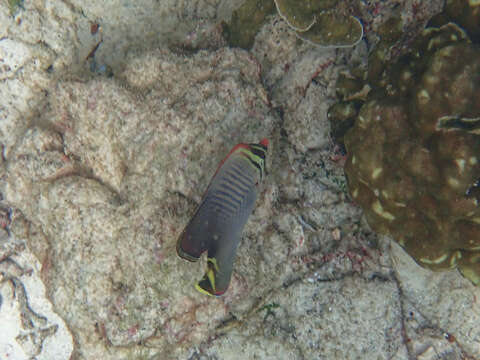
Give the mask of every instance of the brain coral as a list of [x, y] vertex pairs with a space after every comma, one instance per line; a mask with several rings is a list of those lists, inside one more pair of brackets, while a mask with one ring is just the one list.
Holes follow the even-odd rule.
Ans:
[[426, 29], [414, 44], [411, 51], [387, 67], [380, 80], [375, 82], [355, 121], [355, 125], [345, 134], [345, 145], [349, 155], [345, 168], [351, 195], [364, 209], [369, 223], [375, 231], [393, 236], [420, 265], [436, 270], [457, 268], [476, 285], [480, 283], [480, 88], [480, 46], [471, 43], [466, 34], [453, 23], [439, 28]]

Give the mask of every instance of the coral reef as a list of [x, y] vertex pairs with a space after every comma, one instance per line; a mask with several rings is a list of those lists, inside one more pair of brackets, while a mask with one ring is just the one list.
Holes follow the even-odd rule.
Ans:
[[[154, 0], [95, 2], [48, 0], [23, 3], [12, 17], [7, 1], [0, 1], [0, 145], [3, 150], [0, 160], [0, 359], [165, 359], [310, 359], [320, 355], [327, 359], [439, 359], [480, 358], [480, 290], [456, 271], [434, 273], [418, 266], [399, 246], [380, 240], [366, 225], [360, 208], [347, 197], [342, 156], [331, 142], [325, 110], [335, 99], [337, 76], [349, 66], [364, 67], [369, 45], [378, 42], [378, 28], [391, 14], [402, 19], [402, 32], [408, 40], [438, 11], [445, 0], [404, 0], [341, 1], [356, 6], [351, 12], [363, 22], [366, 40], [351, 49], [332, 49], [313, 46], [300, 40], [280, 16], [269, 16], [256, 35], [251, 52], [223, 48], [219, 25], [243, 1], [225, 0]], [[199, 200], [223, 154], [237, 141], [257, 141], [262, 135], [271, 139], [272, 154], [265, 186], [245, 229], [229, 291], [219, 299], [198, 295], [192, 287], [204, 269], [205, 259], [196, 264], [184, 263], [175, 254], [175, 241]], [[344, 86], [344, 101], [366, 91], [350, 75], [338, 78]]]
[[354, 46], [360, 41], [363, 35], [363, 27], [359, 20], [348, 13], [348, 1], [344, 1], [340, 2], [332, 0], [306, 0], [302, 1], [292, 0], [274, 0], [279, 14], [296, 32], [298, 37], [316, 45], [337, 47]]
[[473, 42], [480, 42], [480, 1], [476, 0], [451, 0], [446, 2], [444, 11], [436, 16], [431, 21], [432, 26], [437, 26], [451, 21], [456, 23], [461, 24], [462, 28], [468, 33]]
[[229, 22], [222, 22], [223, 33], [230, 46], [239, 47], [246, 49], [250, 49], [253, 44], [255, 36], [261, 27], [265, 22], [266, 17], [274, 11], [274, 4], [273, 0], [246, 0], [243, 5], [234, 11], [233, 11], [231, 19]]
[[351, 195], [364, 209], [370, 225], [378, 232], [392, 235], [419, 264], [434, 270], [457, 268], [475, 284], [480, 284], [480, 209], [479, 205], [480, 153], [480, 105], [477, 98], [480, 88], [480, 46], [471, 43], [465, 32], [453, 23], [438, 28], [428, 28], [415, 41], [410, 51], [380, 72], [369, 72], [369, 78], [375, 73], [383, 74], [375, 81], [368, 81], [373, 88], [359, 112], [354, 125], [345, 136], [345, 143], [349, 156], [345, 166]]
[[275, 6], [279, 14], [296, 33], [299, 38], [315, 45], [326, 47], [348, 47], [356, 45], [361, 39], [363, 35], [363, 27], [360, 21], [350, 14], [349, 1], [340, 2], [328, 0], [269, 0], [265, 1], [259, 0], [248, 0], [233, 13], [230, 22], [223, 22], [224, 33], [231, 46], [236, 46], [248, 49], [253, 45], [254, 38], [260, 28], [264, 23], [267, 16], [272, 13]]

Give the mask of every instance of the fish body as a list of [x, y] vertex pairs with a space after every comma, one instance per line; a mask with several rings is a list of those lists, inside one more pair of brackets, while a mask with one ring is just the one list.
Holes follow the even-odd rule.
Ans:
[[197, 261], [203, 252], [207, 251], [207, 269], [205, 275], [196, 286], [197, 290], [208, 295], [221, 296], [228, 288], [232, 272], [237, 247], [241, 238], [242, 231], [254, 207], [257, 196], [258, 188], [265, 175], [265, 165], [268, 143], [268, 139], [263, 139], [259, 144], [237, 144], [220, 164], [193, 216], [181, 234], [177, 242], [177, 252], [180, 257], [193, 262]]

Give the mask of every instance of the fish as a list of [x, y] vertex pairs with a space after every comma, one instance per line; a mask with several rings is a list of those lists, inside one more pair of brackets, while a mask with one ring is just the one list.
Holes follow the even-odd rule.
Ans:
[[259, 189], [266, 174], [266, 160], [269, 141], [265, 138], [258, 143], [241, 143], [236, 145], [220, 163], [207, 188], [194, 214], [178, 238], [176, 248], [178, 256], [191, 262], [196, 262], [205, 251], [207, 251], [207, 268], [203, 278], [194, 286], [199, 292], [207, 295], [219, 297], [225, 293], [229, 286], [238, 245], [241, 239], [243, 229], [254, 208]]

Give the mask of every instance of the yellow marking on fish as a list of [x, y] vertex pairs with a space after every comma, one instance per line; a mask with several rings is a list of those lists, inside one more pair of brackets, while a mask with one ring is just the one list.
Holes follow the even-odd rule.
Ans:
[[211, 285], [214, 294], [212, 294], [207, 291], [201, 287], [200, 287], [198, 282], [195, 286], [196, 290], [204, 294], [206, 294], [210, 296], [215, 296], [216, 291], [215, 276], [215, 272], [219, 272], [219, 267], [217, 262], [215, 258], [207, 258], [208, 268], [206, 275]]
[[195, 285], [195, 289], [201, 293], [209, 296], [214, 296], [214, 295], [207, 291], [201, 287], [200, 287], [198, 283]]
[[212, 269], [208, 269], [207, 273], [207, 277], [212, 287], [213, 292], [216, 292], [215, 279], [215, 273]]
[[219, 272], [220, 270], [216, 259], [214, 258], [207, 258], [207, 262], [211, 263], [214, 267], [215, 271]]
[[264, 161], [261, 157], [256, 155], [251, 151], [247, 149], [241, 148], [238, 151], [245, 154], [253, 161], [263, 168], [263, 165]]

